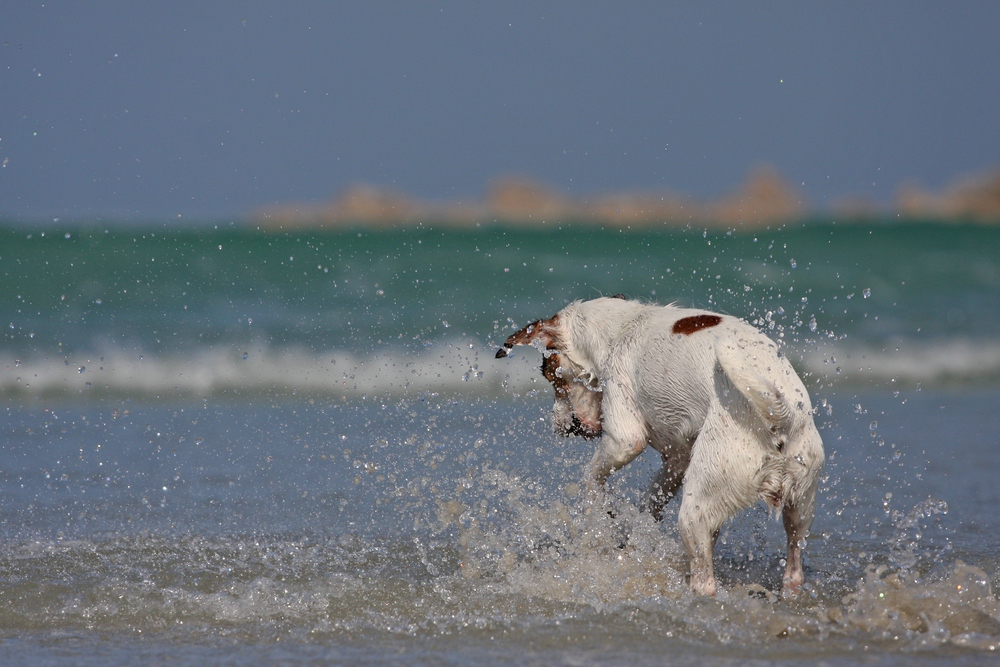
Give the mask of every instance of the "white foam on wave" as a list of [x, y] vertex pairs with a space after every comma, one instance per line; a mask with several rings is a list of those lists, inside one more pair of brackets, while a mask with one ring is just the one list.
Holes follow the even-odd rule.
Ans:
[[448, 392], [496, 395], [529, 391], [542, 380], [538, 370], [539, 360], [521, 354], [501, 361], [493, 358], [494, 349], [466, 341], [448, 341], [417, 350], [387, 349], [366, 356], [340, 350], [316, 352], [301, 348], [204, 348], [185, 354], [177, 353], [153, 355], [124, 351], [75, 354], [71, 356], [16, 359], [11, 353], [0, 353], [0, 394], [11, 396], [63, 396], [105, 394], [144, 397], [205, 397], [232, 394], [315, 394], [345, 397], [415, 394], [423, 392]]
[[[348, 398], [377, 395], [405, 395], [440, 392], [484, 396], [524, 393], [548, 387], [539, 373], [540, 356], [533, 350], [518, 351], [506, 359], [493, 359], [494, 348], [474, 341], [453, 340], [415, 349], [385, 349], [366, 355], [340, 350], [314, 351], [304, 348], [254, 347], [250, 349], [219, 347], [198, 349], [188, 353], [147, 354], [122, 350], [57, 357], [16, 358], [12, 353], [0, 353], [0, 396], [32, 396], [119, 395], [129, 397], [207, 397], [231, 394], [318, 395]], [[837, 340], [804, 349], [786, 349], [796, 367], [821, 383], [834, 382], [840, 385], [896, 384], [902, 388], [919, 382], [925, 386], [1000, 383], [1000, 341], [955, 339], [925, 342], [908, 341], [880, 347]]]
[[995, 383], [1000, 381], [1000, 341], [955, 338], [946, 340], [916, 341], [898, 341], [881, 346], [854, 343], [840, 340], [805, 350], [800, 355], [800, 368], [818, 377], [854, 385], [874, 383], [896, 383], [903, 386], [919, 383], [929, 386]]

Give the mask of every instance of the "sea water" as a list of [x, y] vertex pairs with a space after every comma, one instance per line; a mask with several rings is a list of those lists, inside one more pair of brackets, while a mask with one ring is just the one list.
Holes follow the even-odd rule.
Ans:
[[[932, 223], [845, 225], [828, 221], [770, 230], [536, 228], [408, 229], [265, 232], [231, 222], [188, 228], [85, 225], [69, 228], [6, 227], [0, 233], [0, 394], [0, 659], [7, 663], [467, 664], [504, 661], [525, 664], [980, 664], [994, 660], [1000, 636], [998, 531], [1000, 428], [1000, 229]], [[610, 480], [609, 513], [586, 506], [578, 487], [594, 443], [551, 433], [551, 391], [530, 348], [498, 361], [492, 355], [510, 332], [577, 299], [613, 294], [738, 314], [777, 339], [811, 390], [828, 457], [806, 556], [807, 586], [794, 600], [779, 598], [784, 542], [781, 526], [759, 505], [724, 526], [714, 557], [721, 590], [715, 599], [693, 597], [688, 589], [673, 505], [661, 524], [639, 511], [642, 493], [658, 462], [648, 453]]]

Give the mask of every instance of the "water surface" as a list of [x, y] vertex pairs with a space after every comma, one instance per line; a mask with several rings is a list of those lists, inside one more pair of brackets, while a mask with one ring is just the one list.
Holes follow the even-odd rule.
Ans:
[[[262, 233], [227, 225], [208, 230], [88, 229], [0, 231], [0, 293], [7, 332], [0, 344], [0, 481], [0, 656], [12, 663], [462, 664], [503, 660], [527, 664], [781, 664], [979, 664], [991, 660], [1000, 637], [997, 551], [1000, 441], [1000, 230], [928, 225], [816, 226], [759, 232], [510, 230]], [[492, 354], [513, 327], [552, 313], [571, 299], [617, 293], [738, 313], [781, 342], [813, 393], [828, 457], [806, 560], [808, 588], [797, 600], [779, 600], [784, 535], [763, 507], [753, 508], [724, 528], [715, 556], [722, 590], [714, 601], [689, 594], [673, 507], [659, 525], [637, 508], [656, 461], [648, 454], [612, 479], [613, 518], [582, 503], [577, 487], [593, 444], [549, 432], [550, 393], [532, 349], [498, 361]]]

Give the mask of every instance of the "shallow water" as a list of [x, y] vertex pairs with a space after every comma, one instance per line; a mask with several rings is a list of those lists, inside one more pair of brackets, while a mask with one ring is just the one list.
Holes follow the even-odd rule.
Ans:
[[[0, 297], [5, 325], [0, 354], [0, 661], [13, 664], [459, 664], [506, 661], [525, 664], [980, 664], [993, 661], [1000, 638], [999, 559], [1000, 351], [1000, 229], [941, 225], [814, 226], [752, 232], [575, 230], [353, 231], [269, 235], [229, 225], [214, 230], [0, 229]], [[513, 328], [556, 311], [570, 299], [617, 292], [714, 308], [745, 317], [780, 341], [813, 395], [828, 458], [806, 557], [807, 589], [795, 600], [778, 599], [785, 536], [763, 506], [750, 509], [723, 529], [714, 559], [722, 588], [716, 600], [692, 597], [672, 506], [660, 525], [636, 509], [656, 459], [647, 454], [612, 478], [609, 514], [581, 502], [578, 484], [594, 444], [550, 433], [551, 390], [540, 376], [534, 349], [497, 361], [492, 353]]]
[[754, 655], [766, 662], [842, 660], [879, 664], [915, 659], [977, 662], [1000, 644], [1000, 607], [992, 590], [997, 580], [997, 487], [991, 478], [1000, 457], [997, 391], [924, 391], [898, 396], [877, 392], [827, 397], [833, 415], [820, 418], [829, 458], [807, 559], [808, 590], [797, 600], [778, 600], [783, 542], [780, 526], [759, 506], [725, 527], [715, 556], [723, 590], [715, 600], [695, 598], [685, 588], [685, 561], [671, 512], [661, 525], [637, 511], [637, 501], [654, 462], [648, 456], [622, 473], [613, 484], [615, 517], [585, 510], [574, 489], [591, 445], [549, 434], [546, 396], [487, 401], [438, 396], [392, 402], [197, 404], [174, 408], [144, 405], [7, 408], [0, 445], [0, 473], [5, 481], [1, 517], [0, 655], [9, 660], [100, 662], [162, 659], [250, 664], [334, 662], [452, 663], [504, 659], [520, 662], [653, 663], [673, 655], [677, 663], [726, 664]]

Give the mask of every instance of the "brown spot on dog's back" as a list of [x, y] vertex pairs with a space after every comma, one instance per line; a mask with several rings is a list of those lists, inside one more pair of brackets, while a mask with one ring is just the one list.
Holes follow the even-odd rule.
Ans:
[[672, 331], [675, 334], [690, 335], [700, 330], [716, 326], [722, 322], [721, 316], [706, 314], [701, 315], [691, 316], [680, 319], [673, 324]]

